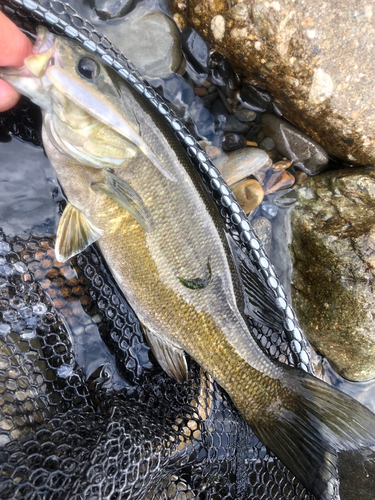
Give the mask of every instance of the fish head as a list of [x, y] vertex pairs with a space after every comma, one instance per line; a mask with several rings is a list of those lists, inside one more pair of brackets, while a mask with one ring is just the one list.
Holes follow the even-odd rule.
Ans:
[[170, 180], [175, 181], [174, 177], [152, 152], [141, 136], [139, 123], [136, 116], [134, 91], [120, 78], [112, 68], [105, 65], [100, 59], [73, 40], [68, 38], [51, 34], [45, 27], [39, 27], [33, 53], [25, 59], [23, 68], [0, 68], [0, 77], [7, 81], [18, 91], [28, 97], [43, 110], [43, 124], [49, 140], [62, 153], [87, 166], [102, 168], [124, 167], [131, 163], [141, 151]]

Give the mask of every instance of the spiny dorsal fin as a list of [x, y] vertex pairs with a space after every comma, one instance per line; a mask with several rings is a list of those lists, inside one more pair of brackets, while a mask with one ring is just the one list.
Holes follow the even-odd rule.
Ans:
[[168, 341], [149, 331], [147, 328], [143, 327], [148, 343], [155, 357], [164, 371], [177, 381], [181, 383], [187, 380], [187, 371], [188, 373], [186, 358], [183, 350], [173, 345]]
[[283, 322], [283, 317], [280, 310], [276, 305], [275, 298], [266, 283], [264, 278], [251, 261], [241, 250], [229, 234], [228, 239], [232, 252], [234, 258], [237, 265], [240, 277], [245, 293], [245, 313], [253, 318], [260, 323], [269, 327], [280, 329], [284, 329]]
[[90, 187], [94, 190], [99, 191], [107, 195], [117, 203], [133, 217], [147, 232], [151, 227], [151, 215], [147, 207], [143, 201], [133, 188], [128, 183], [107, 170], [105, 182], [94, 184]]
[[95, 227], [86, 217], [83, 213], [71, 204], [68, 203], [63, 213], [59, 223], [55, 248], [56, 259], [60, 262], [64, 262], [73, 256], [81, 252], [99, 238], [103, 231]]

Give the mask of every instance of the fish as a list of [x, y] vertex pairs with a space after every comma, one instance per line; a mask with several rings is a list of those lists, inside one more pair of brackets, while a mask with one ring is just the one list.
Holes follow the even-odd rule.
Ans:
[[216, 206], [204, 187], [193, 165], [172, 131], [155, 109], [109, 67], [74, 41], [48, 32], [40, 26], [32, 54], [21, 68], [1, 68], [0, 76], [42, 108], [43, 120], [43, 145], [68, 201], [58, 225], [55, 253], [58, 260], [64, 262], [96, 241], [119, 287], [139, 318], [150, 346], [161, 367], [179, 383], [187, 379], [187, 353], [225, 390], [244, 419], [260, 439], [293, 473], [318, 500], [337, 499], [339, 478], [337, 472], [338, 454], [343, 451], [375, 447], [375, 415], [357, 401], [305, 372], [271, 360], [262, 350], [249, 331], [245, 311], [251, 295], [264, 306], [264, 319], [277, 323], [277, 309], [260, 276], [227, 231]]

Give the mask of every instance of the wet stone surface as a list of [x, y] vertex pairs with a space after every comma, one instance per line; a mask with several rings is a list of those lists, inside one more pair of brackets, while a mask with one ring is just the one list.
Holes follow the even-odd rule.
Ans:
[[[373, 5], [356, 0], [349, 3], [342, 0], [331, 2], [308, 0], [301, 2], [290, 0], [267, 2], [260, 0], [248, 0], [241, 2], [186, 0], [169, 0], [172, 14], [182, 19], [185, 25], [196, 29], [207, 41], [230, 61], [233, 70], [246, 77], [247, 83], [262, 87], [273, 96], [275, 103], [285, 116], [326, 148], [329, 154], [349, 163], [364, 164], [375, 164], [375, 104], [373, 99], [375, 27]], [[253, 91], [242, 90], [242, 100], [251, 103]]]
[[328, 359], [339, 374], [350, 380], [362, 381], [375, 378], [375, 324], [374, 317], [375, 297], [373, 289], [375, 274], [375, 228], [374, 224], [375, 208], [375, 171], [373, 167], [328, 172], [305, 180], [303, 186], [298, 189], [299, 201], [291, 213], [292, 231], [291, 255], [293, 260], [292, 289], [293, 304], [303, 330], [316, 349]]

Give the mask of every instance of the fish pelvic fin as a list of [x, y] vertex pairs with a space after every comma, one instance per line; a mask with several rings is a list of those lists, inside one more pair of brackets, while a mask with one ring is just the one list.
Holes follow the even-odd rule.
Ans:
[[141, 198], [131, 186], [125, 181], [116, 175], [108, 171], [107, 170], [105, 181], [101, 183], [92, 184], [91, 188], [95, 191], [99, 191], [107, 195], [125, 210], [147, 231], [151, 228], [151, 213]]
[[156, 359], [165, 372], [177, 381], [177, 382], [182, 383], [186, 381], [188, 372], [187, 364], [185, 354], [183, 350], [175, 346], [166, 340], [155, 334], [143, 326], [144, 331], [149, 345]]
[[258, 436], [295, 475], [317, 500], [339, 500], [339, 476], [337, 468], [339, 452], [367, 448], [375, 448], [375, 415], [359, 402], [310, 375], [301, 371], [287, 367], [287, 380], [277, 400], [266, 410], [267, 414], [259, 418], [255, 425], [250, 424]]
[[76, 255], [93, 243], [102, 235], [103, 231], [95, 227], [79, 209], [78, 209], [68, 202], [61, 217], [57, 231], [57, 235], [55, 247], [55, 251], [56, 259], [60, 262], [64, 262], [75, 255]]

